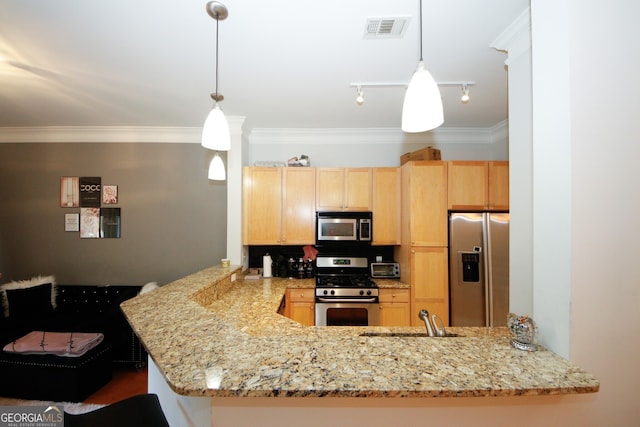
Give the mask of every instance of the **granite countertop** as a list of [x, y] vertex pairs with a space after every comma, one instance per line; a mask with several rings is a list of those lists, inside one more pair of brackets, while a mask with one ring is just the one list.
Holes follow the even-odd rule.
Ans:
[[[598, 392], [600, 382], [590, 374], [550, 351], [525, 352], [512, 348], [507, 328], [449, 328], [463, 337], [433, 338], [414, 335], [424, 333], [424, 328], [344, 327], [306, 327], [277, 313], [287, 287], [313, 288], [313, 279], [291, 279], [231, 280], [231, 276], [240, 277], [238, 268], [211, 267], [124, 302], [120, 307], [169, 385], [176, 393], [187, 396], [316, 397], [432, 397], [537, 395]], [[380, 287], [404, 287], [401, 281], [381, 282]]]

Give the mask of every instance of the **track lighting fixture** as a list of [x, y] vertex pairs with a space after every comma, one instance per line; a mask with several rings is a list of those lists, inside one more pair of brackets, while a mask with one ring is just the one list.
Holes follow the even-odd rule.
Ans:
[[[357, 92], [356, 103], [361, 106], [364, 101], [363, 87], [371, 88], [382, 87], [407, 87], [407, 83], [397, 82], [354, 82], [350, 83], [350, 87], [355, 87]], [[462, 93], [460, 101], [465, 104], [470, 101], [469, 86], [475, 85], [475, 81], [443, 81], [434, 83], [439, 87], [462, 87]]]

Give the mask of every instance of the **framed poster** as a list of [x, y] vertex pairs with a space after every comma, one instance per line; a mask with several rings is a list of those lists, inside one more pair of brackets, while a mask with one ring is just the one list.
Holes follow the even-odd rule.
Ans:
[[75, 213], [70, 213], [72, 214], [65, 214], [65, 231], [79, 231], [79, 214]]
[[121, 208], [100, 208], [100, 238], [120, 238], [121, 224]]
[[99, 238], [100, 212], [100, 208], [81, 208], [80, 217], [80, 238]]
[[60, 207], [79, 207], [79, 177], [64, 176], [60, 178]]
[[102, 188], [102, 204], [118, 204], [118, 187], [115, 185], [104, 185]]
[[99, 208], [101, 203], [101, 177], [79, 177], [79, 197], [80, 207], [95, 207]]

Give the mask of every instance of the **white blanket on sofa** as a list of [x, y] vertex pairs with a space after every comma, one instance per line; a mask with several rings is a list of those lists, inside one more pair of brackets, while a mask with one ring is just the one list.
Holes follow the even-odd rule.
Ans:
[[3, 350], [7, 352], [26, 354], [48, 354], [69, 357], [78, 357], [83, 355], [100, 344], [105, 337], [102, 333], [55, 332], [37, 331], [33, 331], [15, 341], [9, 343], [4, 346]]

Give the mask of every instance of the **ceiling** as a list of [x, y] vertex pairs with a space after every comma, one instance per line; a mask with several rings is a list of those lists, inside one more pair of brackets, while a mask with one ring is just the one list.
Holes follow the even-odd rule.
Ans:
[[[215, 91], [215, 59], [216, 23], [205, 11], [206, 0], [112, 0], [108, 1], [84, 0], [24, 0], [0, 2], [0, 127], [65, 126], [148, 126], [201, 127], [212, 104], [209, 94]], [[322, 1], [280, 0], [273, 2], [254, 0], [224, 0], [230, 16], [219, 23], [219, 91], [225, 98], [221, 105], [227, 116], [245, 116], [248, 128], [399, 128], [405, 85], [419, 62], [419, 0], [328, 0]], [[507, 75], [504, 63], [507, 55], [489, 46], [528, 6], [529, 0], [423, 0], [423, 58], [437, 82], [472, 81], [470, 103], [460, 103], [461, 87], [441, 86], [445, 116], [443, 127], [492, 127], [507, 118]], [[365, 38], [366, 20], [370, 18], [410, 18], [403, 38]], [[356, 105], [356, 90], [351, 83], [400, 84], [392, 87], [364, 87], [365, 103]]]

